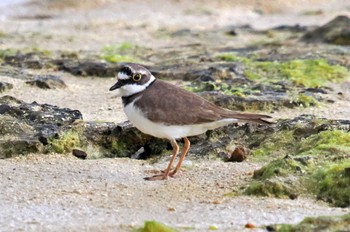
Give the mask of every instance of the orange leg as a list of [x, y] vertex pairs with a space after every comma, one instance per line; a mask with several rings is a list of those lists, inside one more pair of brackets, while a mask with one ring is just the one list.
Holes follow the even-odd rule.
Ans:
[[186, 155], [187, 154], [190, 147], [190, 142], [187, 137], [185, 137], [183, 138], [185, 143], [184, 146], [183, 150], [177, 165], [173, 171], [168, 175], [172, 177], [173, 177], [180, 168], [183, 161]]
[[168, 178], [166, 177], [168, 177], [174, 161], [179, 151], [179, 146], [177, 144], [175, 139], [174, 139], [170, 141], [172, 145], [173, 148], [172, 157], [170, 161], [166, 170], [161, 174], [152, 176], [153, 177], [147, 177], [143, 179], [147, 180], [163, 180]]

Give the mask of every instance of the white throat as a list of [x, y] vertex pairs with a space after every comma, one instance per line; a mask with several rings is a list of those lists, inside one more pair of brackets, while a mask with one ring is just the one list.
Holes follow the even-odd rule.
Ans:
[[[155, 81], [155, 77], [152, 75], [151, 74], [149, 81], [143, 84], [144, 85], [134, 84], [127, 84], [121, 87], [120, 87], [118, 95], [124, 97], [132, 95], [143, 91], [154, 81]], [[118, 74], [118, 79], [125, 79], [125, 74]]]

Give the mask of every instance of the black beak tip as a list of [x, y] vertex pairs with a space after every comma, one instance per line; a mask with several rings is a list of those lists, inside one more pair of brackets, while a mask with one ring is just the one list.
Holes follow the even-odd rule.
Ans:
[[118, 89], [116, 88], [120, 88], [119, 87], [118, 83], [115, 84], [111, 87], [110, 87], [109, 91], [112, 91]]

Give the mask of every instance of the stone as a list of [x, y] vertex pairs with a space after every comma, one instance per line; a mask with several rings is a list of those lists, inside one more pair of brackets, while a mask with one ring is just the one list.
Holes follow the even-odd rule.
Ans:
[[311, 31], [305, 33], [301, 39], [302, 41], [311, 43], [320, 42], [341, 45], [350, 45], [350, 18], [346, 16], [337, 16], [336, 18], [326, 24]]
[[85, 122], [84, 127], [83, 136], [86, 143], [99, 148], [99, 157], [131, 157], [139, 159], [145, 159], [151, 156], [158, 155], [167, 148], [167, 140], [160, 139], [144, 134], [130, 124], [127, 120], [126, 122], [116, 124], [114, 123], [105, 123]]
[[250, 153], [249, 149], [243, 146], [235, 146], [230, 153], [230, 155], [226, 161], [229, 162], [244, 162], [242, 161], [246, 160]]
[[13, 55], [8, 55], [4, 57], [4, 62], [9, 65], [23, 68], [36, 69], [40, 69], [44, 68], [47, 64], [48, 62], [48, 58], [41, 53], [37, 53], [33, 52], [23, 54], [19, 52], [17, 54]]
[[25, 83], [30, 85], [35, 86], [39, 88], [46, 89], [55, 89], [66, 88], [66, 84], [65, 83], [60, 77], [52, 75], [39, 75], [41, 76], [37, 76], [34, 80], [26, 81]]
[[113, 66], [112, 64], [108, 64], [104, 62], [85, 60], [59, 59], [61, 60], [53, 60], [52, 63], [58, 67], [58, 70], [65, 71], [71, 73], [72, 75], [79, 76], [88, 76], [109, 77], [114, 77], [119, 66], [117, 65]]
[[73, 155], [74, 156], [80, 159], [86, 159], [87, 155], [88, 154], [84, 151], [77, 149], [73, 149], [72, 153]]
[[82, 114], [77, 110], [73, 110], [66, 108], [59, 108], [59, 107], [46, 104], [39, 104], [35, 102], [27, 103], [10, 96], [4, 96], [0, 98], [0, 137], [0, 158], [12, 157], [21, 154], [27, 154], [33, 152], [43, 152], [43, 146], [48, 145], [50, 139], [55, 137], [62, 131], [70, 129], [73, 123], [82, 119]]

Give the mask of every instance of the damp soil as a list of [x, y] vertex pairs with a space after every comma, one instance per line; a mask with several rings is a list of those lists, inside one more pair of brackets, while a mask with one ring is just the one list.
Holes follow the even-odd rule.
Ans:
[[[124, 158], [80, 160], [70, 155], [46, 154], [37, 154], [0, 160], [0, 213], [0, 231], [129, 231], [141, 225], [147, 220], [156, 220], [181, 230], [205, 231], [216, 226], [219, 231], [244, 231], [247, 223], [259, 226], [281, 223], [298, 223], [307, 216], [340, 215], [350, 212], [349, 208], [336, 208], [303, 195], [293, 200], [258, 197], [236, 196], [231, 192], [249, 182], [254, 171], [264, 164], [247, 161], [240, 163], [229, 163], [218, 160], [189, 157], [179, 175], [166, 181], [146, 182], [143, 177], [152, 175], [157, 170], [164, 169], [170, 157], [164, 157], [155, 163]], [[237, 1], [235, 8], [224, 1], [207, 2], [199, 1], [176, 1], [166, 4], [161, 1], [92, 1], [82, 5], [68, 1], [32, 1], [13, 7], [1, 7], [0, 33], [2, 37], [1, 47], [22, 49], [38, 47], [52, 51], [63, 50], [85, 54], [98, 51], [107, 44], [129, 41], [154, 49], [172, 46], [179, 47], [202, 38], [172, 37], [163, 36], [163, 30], [178, 31], [191, 25], [191, 29], [211, 29], [228, 25], [247, 25], [263, 29], [281, 25], [321, 25], [337, 15], [345, 13], [346, 5], [329, 7], [328, 1], [312, 0], [308, 6], [302, 1], [278, 1], [273, 5], [252, 1]], [[28, 70], [33, 74], [59, 74], [67, 85], [66, 89], [44, 90], [27, 85], [24, 80], [3, 75], [0, 80], [15, 85], [9, 92], [1, 93], [1, 96], [9, 94], [27, 102], [35, 101], [80, 110], [85, 121], [121, 122], [127, 120], [122, 111], [120, 99], [107, 90], [114, 84], [115, 78], [78, 77], [52, 69]], [[349, 119], [349, 83], [332, 85], [340, 93], [327, 96], [335, 103], [309, 108], [285, 109], [270, 114], [275, 118], [288, 118], [307, 113], [331, 119]], [[227, 45], [243, 46], [257, 39], [253, 37], [245, 38], [240, 41], [232, 41]], [[214, 43], [210, 39], [202, 43]], [[264, 230], [257, 228], [253, 231]]]

